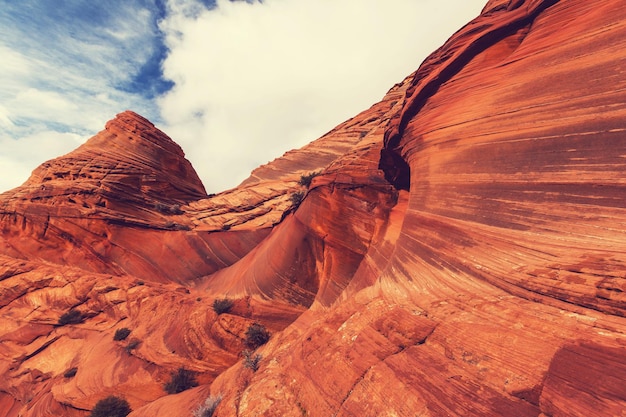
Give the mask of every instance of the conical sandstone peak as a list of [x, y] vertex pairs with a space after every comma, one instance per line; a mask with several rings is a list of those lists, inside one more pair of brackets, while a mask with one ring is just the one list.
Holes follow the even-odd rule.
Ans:
[[[206, 260], [206, 253], [213, 253], [218, 242], [203, 235], [180, 233], [192, 229], [191, 221], [181, 207], [190, 202], [206, 197], [206, 192], [195, 171], [178, 145], [146, 119], [131, 111], [125, 111], [107, 123], [105, 128], [72, 152], [44, 163], [34, 170], [30, 178], [21, 186], [0, 195], [0, 246], [2, 253], [24, 259], [38, 259], [66, 266], [77, 267], [88, 271], [120, 274], [127, 273], [149, 280], [181, 282], [207, 274], [239, 258], [236, 250], [216, 260]], [[171, 232], [171, 250], [164, 251], [158, 237], [165, 232]], [[190, 265], [173, 266], [172, 259], [179, 259], [183, 252], [190, 256]], [[242, 252], [250, 249], [243, 245]], [[152, 259], [157, 252], [161, 255]]]
[[106, 123], [105, 129], [101, 131], [75, 150], [61, 157], [45, 162], [35, 170], [23, 187], [23, 191], [41, 199], [60, 194], [68, 194], [74, 191], [83, 195], [90, 192], [108, 200], [128, 200], [146, 204], [159, 203], [181, 203], [205, 197], [206, 193], [201, 181], [180, 147], [171, 139], [146, 119], [131, 111], [125, 111]]

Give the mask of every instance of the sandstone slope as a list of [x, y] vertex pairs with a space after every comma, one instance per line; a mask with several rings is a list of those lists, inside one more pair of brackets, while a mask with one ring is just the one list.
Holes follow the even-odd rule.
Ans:
[[[235, 292], [233, 283], [212, 275], [232, 264], [236, 272], [274, 239], [271, 230], [277, 224], [288, 221], [308, 187], [300, 184], [302, 175], [327, 173], [313, 178], [313, 184], [334, 182], [339, 187], [349, 187], [356, 177], [370, 178], [392, 196], [394, 192], [375, 165], [382, 143], [382, 122], [399, 110], [408, 81], [393, 88], [383, 100], [299, 151], [293, 151], [258, 169], [239, 187], [208, 197], [179, 147], [143, 117], [129, 111], [119, 114], [105, 129], [74, 152], [41, 165], [24, 185], [0, 196], [1, 235], [0, 304], [3, 321], [1, 370], [6, 379], [0, 386], [4, 415], [84, 415], [101, 397], [122, 392], [133, 408], [148, 407], [140, 414], [191, 411], [198, 399], [194, 397], [182, 404], [170, 401], [185, 395], [169, 396], [162, 389], [171, 372], [182, 366], [198, 373], [200, 383], [206, 384], [241, 358], [247, 327], [259, 321], [272, 333], [277, 333], [296, 319], [314, 300], [320, 286], [314, 261], [308, 275], [297, 272], [298, 262], [313, 255], [306, 249], [299, 257], [274, 247], [273, 258], [282, 260], [275, 270], [259, 262], [266, 275], [250, 288]], [[226, 295], [236, 301], [231, 312], [217, 316], [212, 308], [213, 301]], [[82, 322], [60, 326], [58, 319], [72, 308], [83, 313]], [[128, 340], [113, 341], [115, 331], [124, 327], [132, 330]], [[343, 163], [332, 165], [347, 155], [354, 165], [352, 172], [340, 172]], [[369, 171], [358, 170], [364, 153], [370, 154]], [[76, 368], [76, 376], [66, 377], [65, 373]], [[272, 294], [255, 289], [263, 284]], [[209, 392], [205, 384], [198, 392]]]
[[[626, 147], [626, 10], [618, 0], [491, 0], [479, 16], [455, 34], [412, 75], [390, 90], [384, 100], [310, 144], [254, 171], [239, 187], [209, 197], [178, 147], [147, 121], [129, 111], [118, 116], [106, 129], [73, 153], [42, 165], [25, 185], [0, 196], [0, 347], [0, 416], [85, 415], [97, 400], [111, 393], [124, 394], [135, 411], [130, 416], [187, 416], [208, 397], [222, 397], [215, 416], [619, 416], [626, 410], [626, 184], [624, 179]], [[246, 328], [257, 321], [273, 333], [269, 342], [256, 351], [260, 359], [256, 372], [241, 360]], [[179, 365], [197, 371], [200, 386], [176, 395], [164, 395], [162, 384]], [[83, 312], [82, 323], [59, 326], [56, 319], [73, 306]], [[235, 300], [232, 311], [218, 316], [210, 306], [217, 296]], [[137, 346], [112, 340], [116, 328], [129, 327]], [[319, 172], [308, 186], [299, 184], [302, 175]], [[76, 376], [63, 375], [76, 366]]]
[[[399, 191], [398, 204], [388, 212], [387, 223], [375, 234], [350, 282], [329, 311], [314, 305], [263, 351], [269, 361], [240, 385], [247, 371], [236, 367], [219, 376], [211, 391], [227, 395], [216, 415], [337, 415], [341, 416], [410, 415], [564, 415], [621, 415], [626, 405], [626, 369], [624, 247], [625, 196], [623, 174], [625, 97], [624, 10], [618, 2], [550, 1], [488, 3], [482, 15], [456, 34], [423, 64], [412, 80], [402, 109], [387, 127], [380, 167]], [[312, 192], [295, 215], [302, 223], [317, 223], [306, 207], [319, 205]], [[327, 236], [346, 237], [341, 227], [324, 227]], [[344, 222], [353, 225], [363, 218], [355, 213]]]

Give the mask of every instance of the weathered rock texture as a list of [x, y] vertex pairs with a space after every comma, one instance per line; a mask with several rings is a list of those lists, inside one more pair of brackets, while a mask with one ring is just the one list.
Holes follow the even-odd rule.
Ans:
[[[100, 397], [124, 394], [135, 411], [130, 416], [188, 416], [208, 397], [222, 396], [215, 416], [620, 416], [626, 411], [626, 77], [626, 8], [617, 0], [490, 1], [480, 16], [456, 33], [413, 74], [390, 90], [382, 101], [301, 150], [293, 151], [257, 170], [237, 188], [209, 197], [178, 147], [144, 118], [126, 111], [82, 147], [37, 169], [25, 185], [0, 196], [0, 374], [0, 416], [84, 416]], [[257, 370], [241, 359], [247, 328], [255, 322], [265, 325], [273, 337], [252, 355], [261, 355]], [[199, 387], [167, 396], [161, 386], [180, 365], [198, 372]], [[59, 326], [57, 319], [73, 306], [82, 312], [82, 323]], [[234, 299], [231, 311], [218, 315], [211, 308], [214, 298]], [[113, 341], [116, 328], [131, 328], [129, 340]], [[318, 172], [309, 186], [299, 184], [302, 175]]]

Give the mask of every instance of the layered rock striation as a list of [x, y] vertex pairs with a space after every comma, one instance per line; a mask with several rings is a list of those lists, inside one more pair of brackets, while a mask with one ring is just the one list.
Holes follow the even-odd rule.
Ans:
[[[238, 187], [209, 197], [180, 149], [146, 120], [131, 112], [124, 112], [78, 150], [40, 166], [26, 184], [0, 196], [0, 371], [0, 416], [86, 415], [98, 399], [110, 394], [125, 395], [134, 410], [130, 416], [188, 416], [207, 398], [222, 398], [214, 416], [618, 416], [626, 410], [626, 185], [624, 174], [626, 99], [626, 11], [617, 0], [492, 0], [479, 15], [430, 56], [416, 72], [392, 88], [383, 100], [300, 150], [292, 151], [258, 169]], [[168, 396], [162, 388], [170, 372], [182, 366], [197, 372], [199, 387]], [[268, 343], [258, 348], [246, 345], [246, 332], [253, 323], [264, 325], [272, 335]], [[57, 319], [72, 307], [81, 310], [81, 322], [60, 326]], [[226, 297], [234, 302], [230, 310], [217, 314], [212, 301]], [[129, 341], [113, 341], [116, 329], [132, 328]]]
[[[223, 400], [223, 415], [298, 415], [302, 413], [349, 416], [376, 415], [621, 415], [625, 405], [624, 273], [624, 214], [623, 149], [624, 88], [622, 41], [625, 27], [616, 2], [517, 2], [489, 3], [482, 15], [458, 32], [413, 75], [402, 110], [387, 124], [379, 166], [398, 191], [397, 204], [383, 214], [383, 227], [372, 237], [362, 260], [329, 311], [316, 304], [282, 334], [296, 343], [272, 345], [266, 349], [272, 360], [263, 373], [248, 381], [244, 394]], [[246, 371], [235, 367], [216, 379], [212, 392], [232, 393], [231, 382]], [[329, 235], [346, 236], [341, 229], [326, 228]], [[606, 369], [607, 381], [601, 382], [599, 370]], [[316, 204], [312, 194], [308, 204]]]
[[194, 233], [192, 218], [185, 214], [185, 205], [207, 196], [203, 186], [191, 164], [185, 159], [181, 148], [144, 118], [128, 110], [106, 124], [106, 128], [73, 152], [40, 165], [24, 185], [2, 195], [0, 203], [0, 223], [3, 253], [22, 259], [39, 259], [78, 267], [94, 272], [121, 274], [128, 273], [144, 280], [164, 282], [187, 282], [233, 263], [255, 246], [269, 231], [261, 228], [217, 238], [208, 232]]

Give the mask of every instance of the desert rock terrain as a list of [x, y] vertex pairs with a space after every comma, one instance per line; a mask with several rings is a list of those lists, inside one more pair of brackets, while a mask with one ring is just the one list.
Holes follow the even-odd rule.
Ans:
[[[377, 416], [626, 416], [626, 7], [620, 0], [490, 0], [478, 17], [459, 30], [412, 74], [391, 88], [381, 101], [307, 145], [254, 170], [240, 186], [209, 196], [181, 148], [148, 120], [128, 110], [107, 123], [105, 129], [71, 153], [41, 164], [25, 184], [0, 196], [0, 417], [87, 416], [97, 401], [111, 394], [125, 397], [133, 410], [131, 417], [188, 416], [208, 397], [221, 399], [214, 416], [372, 417]], [[272, 334], [267, 343], [253, 350], [259, 362], [252, 368], [243, 356], [248, 328], [256, 322]], [[162, 387], [181, 366], [196, 373], [199, 386], [168, 396]], [[217, 314], [212, 303], [225, 298], [234, 302], [229, 311]], [[59, 324], [59, 319], [74, 308], [79, 319]], [[127, 339], [114, 340], [117, 329], [130, 329]]]

